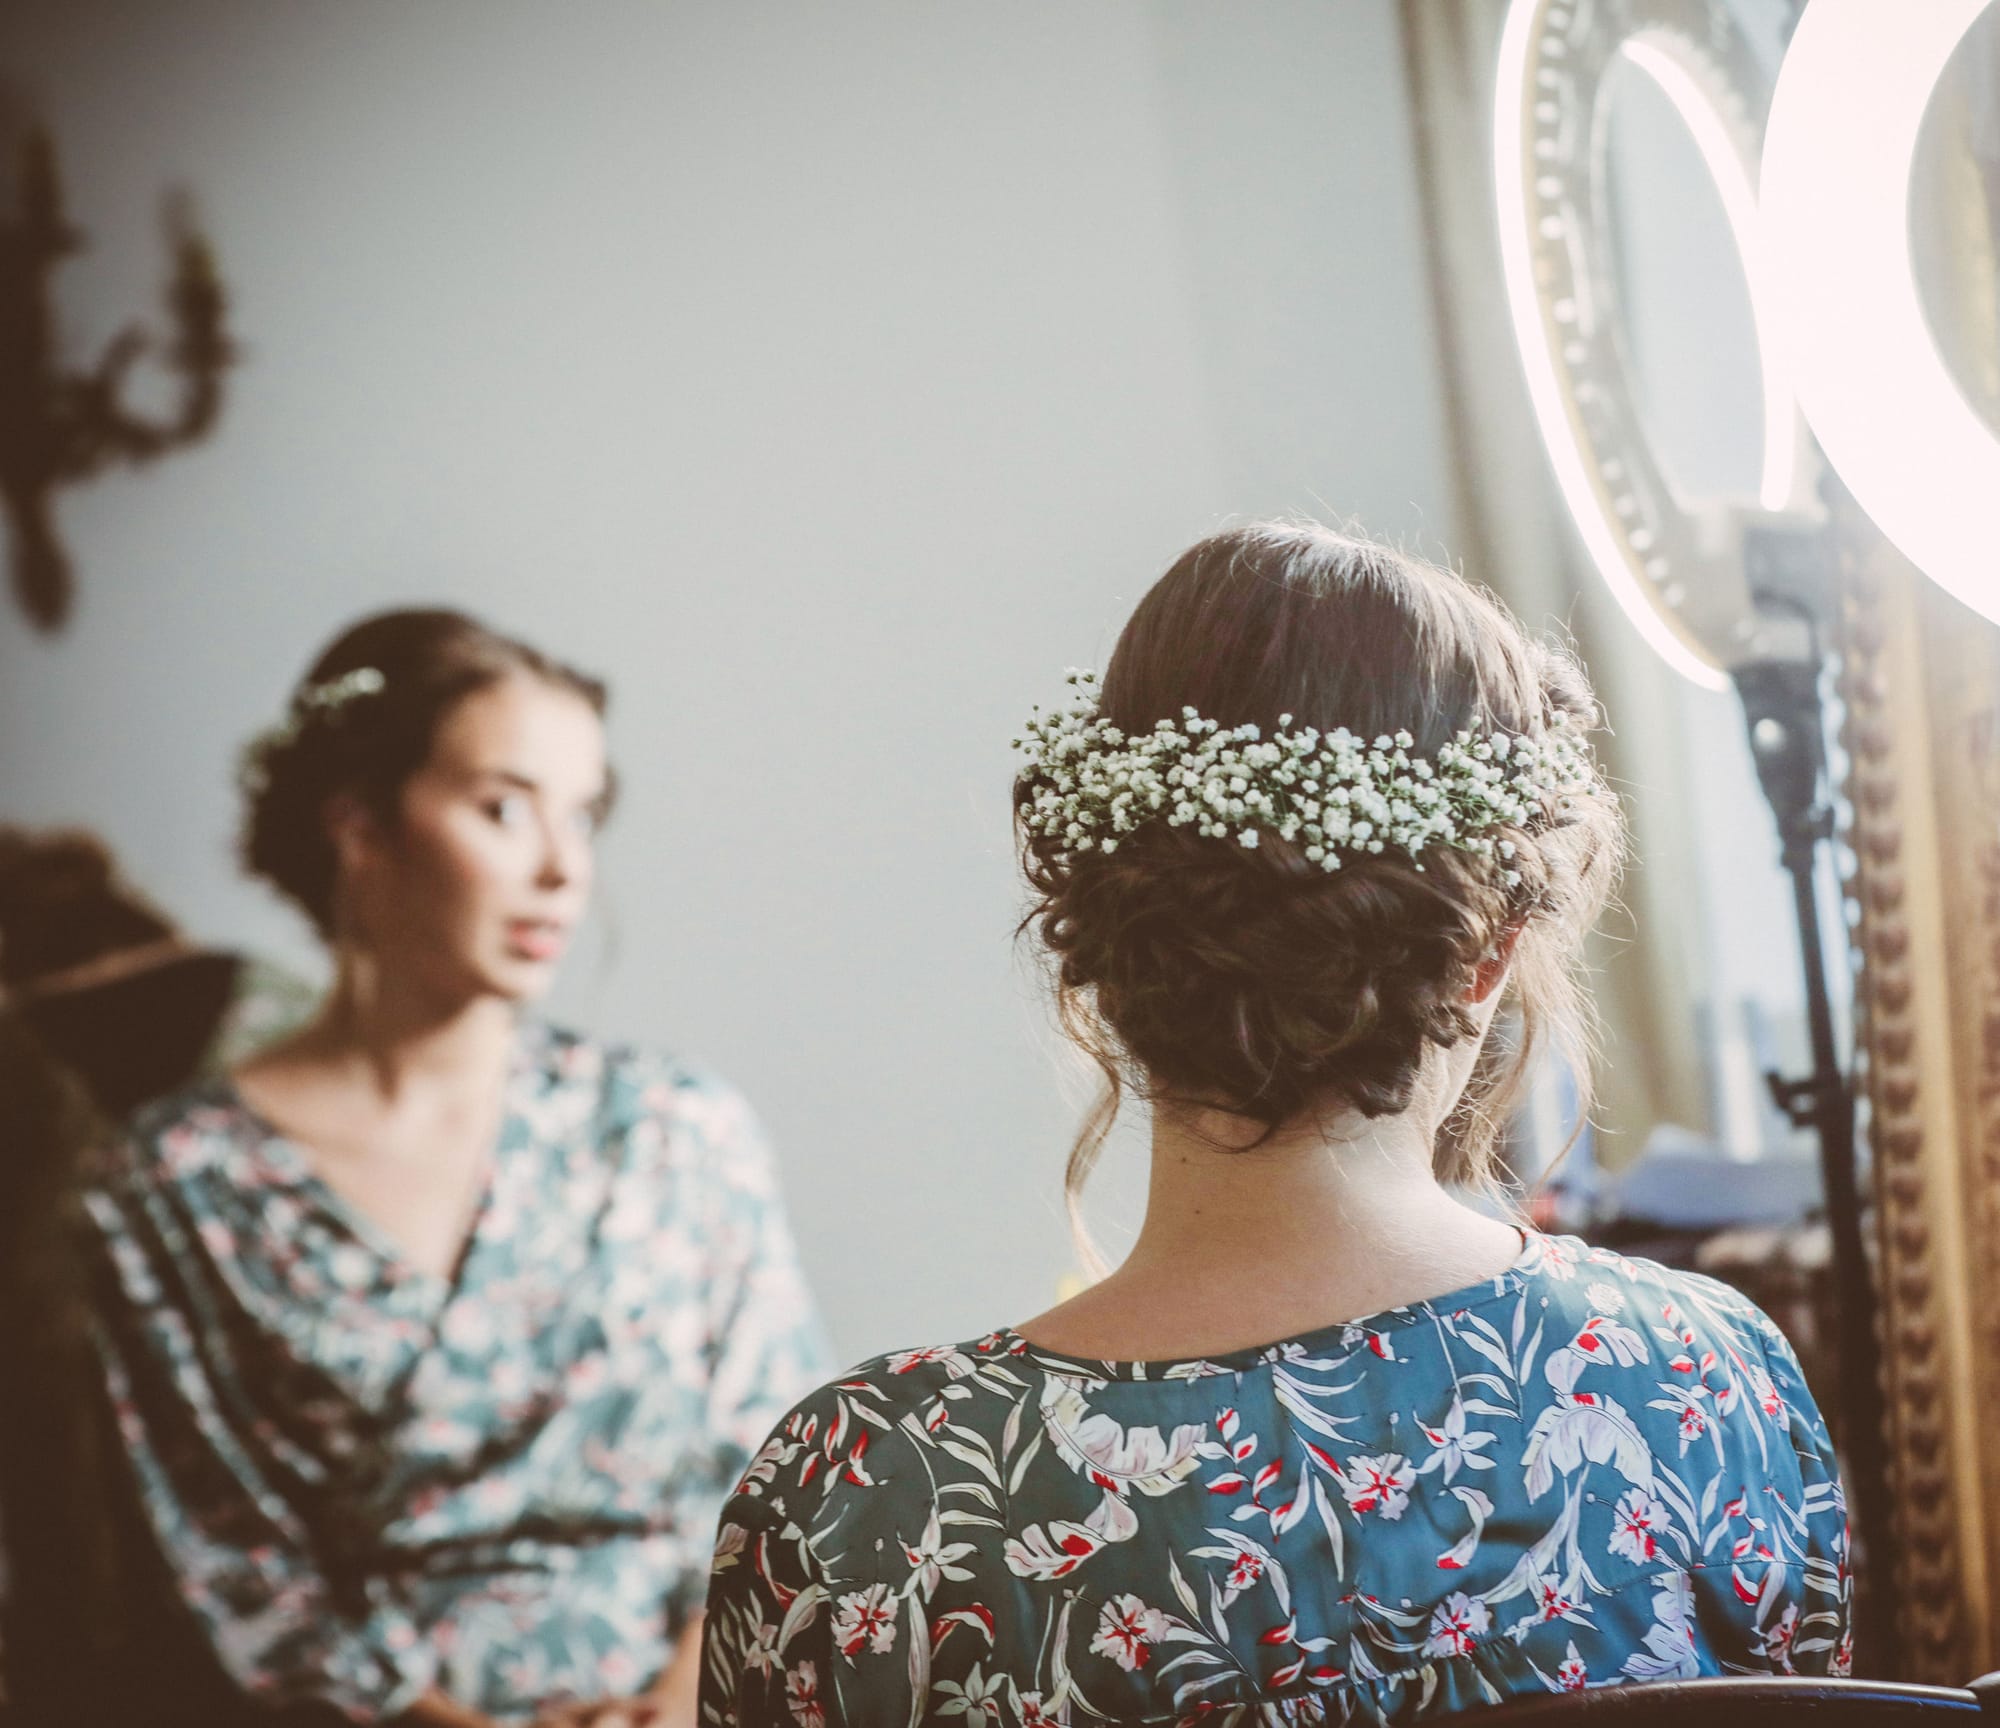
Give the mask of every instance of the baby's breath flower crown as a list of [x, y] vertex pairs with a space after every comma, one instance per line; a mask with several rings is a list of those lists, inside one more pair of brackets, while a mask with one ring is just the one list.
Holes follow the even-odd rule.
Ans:
[[381, 693], [386, 686], [385, 675], [377, 668], [363, 665], [325, 683], [303, 687], [294, 696], [284, 720], [256, 735], [244, 749], [238, 772], [239, 785], [248, 794], [260, 793], [269, 782], [269, 761], [274, 754], [294, 743], [307, 726], [334, 717], [355, 701]]
[[[1329, 872], [1339, 869], [1343, 854], [1379, 854], [1392, 845], [1415, 858], [1424, 848], [1442, 845], [1506, 862], [1516, 851], [1512, 840], [1492, 838], [1493, 830], [1526, 825], [1553, 797], [1559, 806], [1599, 793], [1588, 747], [1566, 714], [1557, 710], [1546, 734], [1532, 737], [1498, 731], [1481, 737], [1462, 730], [1432, 757], [1412, 754], [1414, 741], [1407, 731], [1363, 741], [1347, 731], [1290, 730], [1290, 713], [1268, 741], [1253, 723], [1227, 730], [1189, 707], [1145, 733], [1128, 734], [1100, 715], [1096, 673], [1072, 669], [1066, 676], [1075, 693], [1061, 709], [1035, 715], [1012, 745], [1026, 753], [1028, 790], [1022, 818], [1030, 833], [1057, 843], [1056, 860], [1069, 865], [1080, 852], [1114, 853], [1122, 837], [1154, 818], [1255, 849], [1266, 832], [1302, 845], [1305, 858]], [[1509, 866], [1504, 877], [1514, 887], [1520, 874]]]

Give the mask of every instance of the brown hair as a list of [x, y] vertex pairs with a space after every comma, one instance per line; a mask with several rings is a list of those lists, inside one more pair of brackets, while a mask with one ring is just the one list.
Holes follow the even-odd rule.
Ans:
[[[264, 878], [304, 911], [323, 937], [332, 934], [337, 863], [324, 815], [329, 800], [343, 793], [357, 798], [385, 822], [395, 821], [402, 787], [427, 761], [438, 726], [459, 702], [511, 675], [529, 675], [580, 697], [602, 716], [609, 701], [605, 684], [455, 610], [413, 609], [378, 613], [348, 628], [317, 657], [293, 693], [287, 722], [253, 743], [245, 759], [246, 804], [239, 852], [247, 872]], [[365, 668], [381, 674], [381, 688], [328, 707], [316, 707], [308, 697]]]
[[[1428, 1045], [1451, 1046], [1476, 1029], [1464, 1001], [1476, 967], [1516, 931], [1507, 1030], [1497, 1026], [1438, 1145], [1437, 1170], [1445, 1181], [1491, 1184], [1496, 1138], [1546, 1042], [1566, 1049], [1588, 1111], [1592, 1010], [1582, 977], [1582, 941], [1607, 901], [1623, 851], [1623, 820], [1607, 788], [1602, 795], [1550, 802], [1522, 826], [1496, 832], [1516, 848], [1505, 864], [1449, 847], [1348, 856], [1329, 874], [1272, 834], [1251, 850], [1155, 821], [1124, 837], [1114, 857], [1087, 851], [1063, 862], [1057, 844], [1022, 830], [1023, 864], [1033, 897], [1022, 929], [1036, 928], [1050, 962], [1063, 1027], [1102, 1070], [1107, 1088], [1073, 1147], [1066, 1184], [1072, 1214], [1127, 1087], [1153, 1102], [1214, 1107], [1275, 1130], [1308, 1112], [1344, 1106], [1377, 1118], [1409, 1107]], [[1581, 731], [1599, 724], [1596, 703], [1574, 658], [1529, 636], [1494, 597], [1455, 575], [1397, 551], [1317, 527], [1261, 523], [1197, 543], [1148, 591], [1123, 631], [1102, 681], [1100, 712], [1129, 733], [1190, 708], [1225, 725], [1344, 727], [1365, 738], [1405, 729], [1428, 756], [1462, 730], [1540, 735], [1560, 711]], [[1034, 795], [1032, 769], [1016, 781], [1017, 810]]]

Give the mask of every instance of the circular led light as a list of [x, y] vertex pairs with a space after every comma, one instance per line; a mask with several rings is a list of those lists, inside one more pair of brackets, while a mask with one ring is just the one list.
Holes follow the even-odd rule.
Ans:
[[1713, 98], [1696, 62], [1675, 52], [1672, 40], [1641, 34], [1621, 45], [1621, 56], [1648, 77], [1671, 104], [1696, 145], [1722, 206], [1748, 287], [1757, 342], [1764, 409], [1763, 443], [1758, 502], [1767, 511], [1780, 512], [1791, 502], [1799, 468], [1802, 425], [1785, 365], [1785, 345], [1766, 333], [1772, 317], [1770, 277], [1758, 207], [1758, 192], [1745, 141]]
[[1922, 0], [1921, 4], [1889, 5], [1880, 0], [1811, 0], [1780, 67], [1767, 127], [1759, 189], [1779, 332], [1787, 341], [1803, 412], [1830, 464], [1882, 532], [1927, 575], [1987, 618], [2000, 621], [2000, 539], [1993, 513], [2000, 496], [2000, 442], [1958, 388], [1928, 328], [1915, 273], [1909, 224], [1910, 181], [1923, 116], [1953, 52], [1990, 0]]
[[1723, 8], [1704, 0], [1513, 0], [1503, 27], [1495, 108], [1495, 175], [1504, 281], [1528, 391], [1562, 498], [1595, 567], [1641, 634], [1677, 670], [1708, 689], [1726, 688], [1725, 666], [1750, 644], [1753, 613], [1739, 551], [1707, 530], [1667, 479], [1637, 418], [1619, 319], [1604, 196], [1607, 73], [1622, 60], [1647, 77], [1669, 101], [1707, 167], [1742, 263], [1757, 334], [1765, 420], [1758, 503], [1768, 510], [1787, 509], [1801, 493], [1807, 455], [1782, 353], [1767, 333], [1769, 297], [1756, 183], [1756, 151], [1765, 83], [1754, 54]]

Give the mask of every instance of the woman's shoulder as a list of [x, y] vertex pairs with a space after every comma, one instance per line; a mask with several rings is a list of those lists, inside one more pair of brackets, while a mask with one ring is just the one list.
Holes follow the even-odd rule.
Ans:
[[1666, 1349], [1670, 1366], [1695, 1342], [1727, 1340], [1736, 1348], [1765, 1358], [1775, 1352], [1790, 1362], [1790, 1347], [1777, 1325], [1744, 1293], [1712, 1276], [1584, 1242], [1574, 1236], [1533, 1236], [1521, 1269], [1538, 1287], [1544, 1305], [1577, 1322], [1581, 1334], [1595, 1322], [1600, 1333], [1608, 1322], [1643, 1328], [1644, 1335]]
[[777, 1180], [762, 1125], [743, 1092], [705, 1061], [683, 1053], [626, 1041], [602, 1039], [557, 1026], [534, 1024], [523, 1037], [536, 1089], [527, 1109], [557, 1131], [569, 1115], [588, 1116], [599, 1144], [621, 1146], [636, 1165], [703, 1173], [734, 1186], [770, 1187]]
[[[1524, 1285], [1522, 1304], [1539, 1315], [1526, 1324], [1541, 1341], [1540, 1361], [1515, 1360], [1523, 1415], [1531, 1414], [1524, 1457], [1534, 1493], [1573, 1448], [1607, 1447], [1614, 1458], [1628, 1438], [1653, 1459], [1662, 1478], [1676, 1469], [1716, 1481], [1731, 1471], [1774, 1482], [1816, 1471], [1833, 1481], [1833, 1449], [1828, 1429], [1790, 1343], [1771, 1319], [1745, 1294], [1710, 1276], [1562, 1238], [1547, 1238], [1552, 1253], [1541, 1274]], [[1489, 1338], [1498, 1359], [1505, 1364], [1509, 1340]], [[1521, 1325], [1516, 1322], [1509, 1335], [1517, 1352]], [[1461, 1334], [1457, 1342], [1480, 1349], [1480, 1341]]]
[[525, 1024], [522, 1030], [524, 1060], [545, 1089], [584, 1089], [634, 1110], [654, 1113], [697, 1114], [703, 1109], [748, 1111], [742, 1093], [707, 1062], [681, 1052], [629, 1040], [598, 1037], [569, 1027], [538, 1021]]
[[1014, 1392], [1026, 1397], [1032, 1386], [1031, 1346], [1011, 1330], [1002, 1327], [973, 1340], [897, 1348], [860, 1360], [803, 1398], [793, 1411], [807, 1419], [858, 1401], [886, 1424], [914, 1416], [928, 1427], [942, 1426], [941, 1410], [961, 1419], [972, 1419], [973, 1410], [952, 1408], [969, 1404], [972, 1390]]
[[777, 1423], [738, 1487], [738, 1504], [761, 1502], [772, 1511], [809, 1525], [815, 1507], [850, 1488], [875, 1488], [899, 1474], [890, 1460], [917, 1449], [943, 1448], [958, 1458], [983, 1457], [992, 1465], [1020, 1425], [1019, 1411], [1035, 1396], [1039, 1378], [1027, 1360], [1028, 1345], [1005, 1329], [969, 1341], [895, 1349], [860, 1361], [800, 1398]]
[[941, 1399], [948, 1406], [962, 1401], [954, 1391], [975, 1384], [984, 1390], [1016, 1391], [1025, 1396], [1032, 1387], [1031, 1345], [1009, 1328], [998, 1328], [972, 1340], [898, 1348], [861, 1360], [825, 1389], [834, 1392], [865, 1393], [882, 1413], [934, 1413]]
[[104, 1136], [86, 1158], [85, 1176], [92, 1186], [166, 1186], [232, 1170], [240, 1161], [255, 1126], [226, 1074], [214, 1074], [140, 1106], [117, 1130]]
[[587, 1092], [611, 1118], [667, 1118], [678, 1128], [726, 1128], [750, 1120], [750, 1105], [740, 1090], [700, 1057], [620, 1038], [601, 1038], [563, 1026], [531, 1021], [522, 1033], [525, 1060], [546, 1092]]

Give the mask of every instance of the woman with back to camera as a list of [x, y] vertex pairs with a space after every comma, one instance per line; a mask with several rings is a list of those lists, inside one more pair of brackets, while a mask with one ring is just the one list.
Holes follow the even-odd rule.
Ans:
[[[1496, 1129], [1539, 1043], [1578, 1031], [1580, 944], [1606, 899], [1622, 848], [1621, 818], [1589, 755], [1595, 703], [1572, 660], [1531, 640], [1492, 599], [1446, 572], [1318, 528], [1261, 525], [1218, 535], [1187, 552], [1139, 604], [1099, 686], [1081, 673], [1070, 708], [1032, 722], [1015, 794], [1033, 908], [1071, 1034], [1153, 1105], [1151, 1185], [1143, 1232], [1119, 1269], [1053, 1311], [974, 1341], [883, 1357], [802, 1402], [773, 1433], [723, 1513], [701, 1695], [705, 1724], [895, 1725], [960, 1718], [1020, 1728], [1099, 1721], [1415, 1719], [1517, 1695], [1732, 1670], [1842, 1672], [1848, 1656], [1845, 1513], [1827, 1433], [1783, 1338], [1745, 1299], [1718, 1283], [1499, 1222], [1452, 1192], [1490, 1178]], [[1522, 1032], [1503, 1049], [1492, 1023], [1510, 998]], [[1088, 1131], [1071, 1163], [1072, 1200], [1095, 1147]]]
[[701, 1595], [720, 1502], [773, 1418], [826, 1367], [763, 1141], [741, 1098], [704, 1070], [549, 1029], [521, 1012], [544, 991], [590, 896], [595, 832], [610, 803], [600, 684], [456, 612], [404, 610], [367, 619], [327, 647], [246, 762], [245, 862], [304, 909], [332, 949], [336, 977], [322, 1012], [302, 1030], [234, 1071], [144, 1112], [89, 1196], [110, 1271], [100, 1324], [120, 1418], [161, 1550], [224, 1667], [251, 1698], [424, 1724], [691, 1721]]

